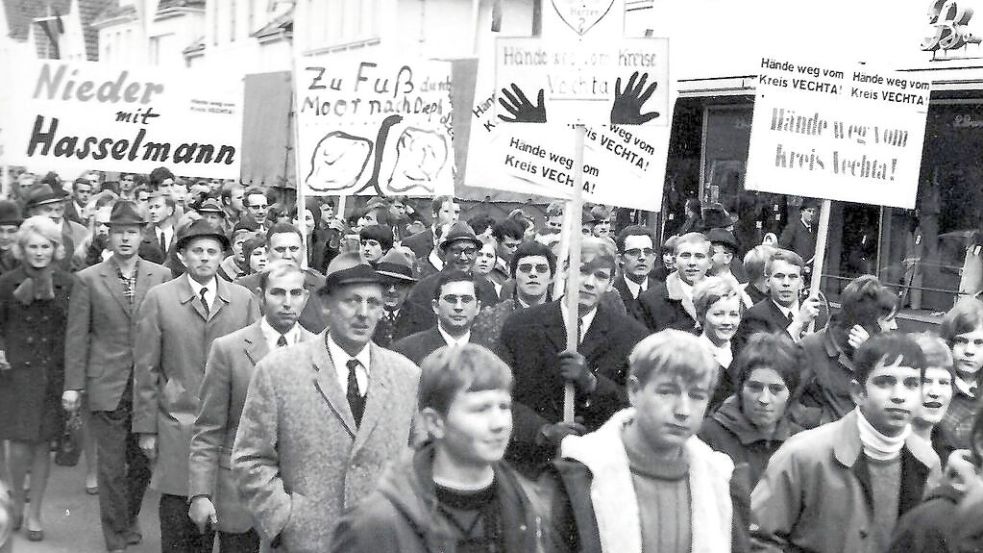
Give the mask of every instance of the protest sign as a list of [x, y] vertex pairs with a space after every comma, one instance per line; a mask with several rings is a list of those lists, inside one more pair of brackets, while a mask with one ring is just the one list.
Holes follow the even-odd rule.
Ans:
[[240, 178], [242, 119], [242, 81], [178, 69], [127, 67], [85, 62], [23, 59], [8, 61], [7, 75], [18, 75], [5, 83], [2, 139], [5, 162], [37, 169], [69, 172], [89, 170], [125, 171], [147, 173], [159, 166], [167, 166], [177, 174], [213, 178]]
[[843, 64], [816, 64], [777, 57], [761, 57], [749, 152], [746, 189], [904, 208], [914, 209], [930, 93], [930, 82], [904, 73]]
[[668, 39], [646, 38], [603, 40], [544, 40], [536, 38], [500, 38], [496, 43], [496, 90], [501, 94], [497, 106], [499, 119], [509, 122], [637, 125], [668, 126], [668, 101]]
[[404, 195], [429, 196], [453, 193], [454, 155], [452, 144], [451, 63], [425, 60], [407, 60], [335, 54], [301, 60], [297, 68], [296, 86], [298, 122], [299, 177], [305, 195]]

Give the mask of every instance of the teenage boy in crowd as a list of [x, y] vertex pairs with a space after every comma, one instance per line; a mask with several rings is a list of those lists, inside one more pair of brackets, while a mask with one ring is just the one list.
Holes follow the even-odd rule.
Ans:
[[360, 252], [362, 256], [373, 268], [385, 254], [393, 248], [393, 234], [392, 227], [385, 225], [371, 225], [363, 228], [359, 231], [360, 245]]
[[[633, 319], [617, 313], [600, 299], [611, 288], [616, 272], [615, 248], [610, 240], [585, 236], [582, 246], [578, 311], [572, 318], [580, 332], [576, 350], [567, 350], [567, 308], [563, 299], [518, 311], [505, 321], [497, 353], [515, 371], [516, 432], [506, 458], [521, 472], [534, 476], [551, 460], [563, 436], [595, 430], [615, 412], [627, 405], [624, 388], [627, 370], [627, 357], [631, 350], [646, 334], [645, 328]], [[571, 382], [575, 389], [575, 413], [584, 423], [562, 422], [564, 385]]]
[[441, 347], [423, 361], [418, 400], [421, 422], [429, 438], [412, 456], [384, 476], [375, 492], [341, 520], [331, 550], [341, 553], [420, 553], [435, 551], [534, 553], [541, 550], [541, 527], [539, 518], [512, 469], [502, 461], [512, 428], [511, 396], [512, 376], [509, 367], [488, 350], [475, 344]]
[[439, 272], [440, 277], [435, 291], [431, 309], [437, 315], [437, 324], [433, 327], [408, 336], [393, 344], [392, 349], [408, 358], [417, 365], [431, 353], [446, 345], [461, 345], [469, 343], [472, 335], [471, 329], [479, 309], [476, 293], [474, 277], [461, 271]]
[[432, 202], [431, 208], [433, 225], [424, 231], [413, 235], [403, 240], [402, 244], [411, 249], [414, 255], [420, 259], [426, 259], [437, 243], [436, 229], [444, 225], [458, 221], [460, 214], [460, 205], [455, 202], [453, 196], [437, 196]]
[[864, 343], [855, 354], [851, 396], [857, 407], [839, 420], [799, 434], [791, 438], [776, 452], [751, 496], [754, 540], [766, 551], [810, 551], [818, 553], [881, 552], [886, 550], [899, 517], [917, 505], [923, 496], [928, 481], [937, 482], [940, 476], [940, 460], [929, 444], [910, 433], [910, 423], [913, 412], [921, 402], [926, 363], [924, 354], [913, 338], [899, 333], [875, 335]]
[[541, 481], [545, 503], [551, 510], [552, 529], [563, 551], [614, 553], [688, 552], [699, 553], [748, 551], [747, 522], [748, 479], [746, 465], [737, 470], [728, 455], [714, 451], [695, 436], [700, 427], [718, 376], [717, 363], [696, 336], [678, 330], [667, 330], [645, 338], [630, 353], [627, 386], [631, 408], [616, 412], [601, 428], [584, 436], [567, 438], [562, 442], [561, 455]]
[[639, 295], [638, 299], [646, 325], [652, 333], [670, 328], [691, 331], [697, 327], [696, 311], [693, 302], [693, 286], [705, 278], [711, 265], [711, 244], [703, 234], [692, 232], [680, 236], [675, 243], [675, 271], [668, 276], [664, 282]]

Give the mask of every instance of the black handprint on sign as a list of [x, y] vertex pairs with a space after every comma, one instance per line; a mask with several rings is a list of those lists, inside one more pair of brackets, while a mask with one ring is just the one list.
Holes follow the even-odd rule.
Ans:
[[658, 112], [641, 113], [644, 103], [650, 98], [657, 88], [658, 82], [653, 82], [646, 88], [645, 83], [648, 77], [648, 73], [643, 73], [640, 79], [637, 71], [632, 74], [623, 91], [621, 87], [621, 78], [617, 78], [615, 97], [611, 112], [611, 125], [637, 125], [646, 123], [660, 116]]
[[513, 123], [546, 123], [546, 113], [544, 105], [544, 90], [540, 88], [537, 99], [537, 104], [533, 105], [518, 86], [513, 83], [511, 86], [512, 92], [506, 87], [501, 90], [502, 94], [505, 98], [499, 97], [499, 103], [513, 117], [507, 117], [500, 114], [497, 116], [503, 121]]

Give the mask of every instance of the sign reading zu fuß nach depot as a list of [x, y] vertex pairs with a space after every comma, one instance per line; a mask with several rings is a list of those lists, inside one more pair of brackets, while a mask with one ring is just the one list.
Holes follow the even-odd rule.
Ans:
[[915, 203], [930, 92], [930, 82], [902, 72], [888, 71], [861, 65], [822, 63], [817, 64], [775, 56], [761, 58], [753, 117], [746, 182], [746, 189], [911, 209]]

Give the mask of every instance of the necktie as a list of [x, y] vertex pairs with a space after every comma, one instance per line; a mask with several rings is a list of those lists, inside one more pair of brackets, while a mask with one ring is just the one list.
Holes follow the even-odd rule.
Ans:
[[210, 308], [206, 296], [208, 289], [206, 288], [202, 288], [199, 295], [205, 312], [206, 318], [210, 315]]
[[794, 320], [794, 316], [793, 316], [792, 312], [790, 312], [786, 314], [787, 323], [790, 324], [792, 324]]
[[278, 347], [284, 347], [288, 345], [287, 339], [286, 339], [285, 335], [281, 334], [276, 343], [277, 348]]
[[159, 245], [162, 252], [166, 255], [168, 250], [167, 245], [165, 238], [165, 234], [163, 230], [159, 230]]
[[356, 370], [360, 364], [358, 360], [352, 359], [347, 362], [348, 373], [346, 397], [351, 409], [357, 427], [359, 426], [363, 415], [365, 404], [365, 399], [360, 393], [356, 376]]

